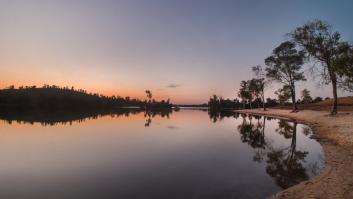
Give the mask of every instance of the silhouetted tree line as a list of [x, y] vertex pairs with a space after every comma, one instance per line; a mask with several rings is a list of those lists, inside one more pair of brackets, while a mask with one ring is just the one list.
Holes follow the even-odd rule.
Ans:
[[169, 109], [173, 107], [169, 100], [155, 101], [152, 97], [146, 100], [133, 99], [129, 97], [111, 96], [106, 96], [95, 93], [89, 93], [81, 88], [77, 90], [72, 87], [62, 87], [45, 85], [39, 89], [35, 86], [27, 87], [20, 87], [16, 89], [13, 85], [5, 89], [0, 90], [0, 107], [23, 109], [57, 110], [73, 110], [80, 109], [84, 110], [91, 109], [108, 109], [126, 107], [135, 107], [147, 109]]
[[231, 100], [229, 99], [224, 99], [221, 97], [216, 96], [218, 95], [213, 95], [209, 100], [208, 104], [209, 108], [213, 111], [219, 110], [234, 109], [239, 109], [240, 107], [240, 101], [239, 103], [238, 99]]
[[221, 97], [216, 96], [218, 95], [214, 95], [209, 99], [208, 104], [208, 106], [211, 112], [217, 111], [230, 110], [242, 109], [249, 108], [258, 107], [256, 108], [263, 107], [271, 107], [275, 106], [279, 104], [278, 100], [269, 98], [267, 98], [265, 103], [263, 103], [262, 99], [259, 97], [255, 99], [249, 100], [244, 98], [240, 101], [238, 98], [232, 99], [224, 99]]

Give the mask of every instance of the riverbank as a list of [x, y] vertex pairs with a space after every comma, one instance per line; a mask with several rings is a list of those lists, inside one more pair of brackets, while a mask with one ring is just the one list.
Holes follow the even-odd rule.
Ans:
[[299, 184], [275, 194], [272, 198], [289, 199], [316, 198], [325, 199], [349, 199], [353, 198], [353, 111], [342, 111], [336, 116], [329, 116], [327, 111], [322, 111], [304, 110], [296, 113], [292, 113], [288, 110], [274, 109], [269, 109], [267, 112], [260, 109], [254, 109], [252, 110], [238, 110], [239, 113], [248, 113], [287, 118], [302, 122], [310, 126], [314, 131], [315, 138], [319, 141], [323, 148], [325, 155], [326, 166], [323, 172], [319, 175], [307, 181], [302, 182]]

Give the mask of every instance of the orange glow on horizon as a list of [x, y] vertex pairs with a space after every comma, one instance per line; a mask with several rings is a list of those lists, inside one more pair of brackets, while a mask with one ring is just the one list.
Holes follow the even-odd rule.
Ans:
[[[108, 77], [105, 80], [103, 73], [99, 73], [88, 69], [74, 70], [69, 70], [72, 68], [68, 68], [47, 64], [52, 67], [42, 67], [47, 63], [34, 63], [30, 61], [26, 64], [17, 62], [13, 60], [2, 60], [0, 64], [8, 67], [0, 67], [0, 73], [5, 74], [0, 84], [0, 89], [13, 85], [17, 88], [21, 86], [34, 86], [41, 87], [44, 85], [56, 85], [60, 87], [67, 87], [71, 88], [72, 86], [76, 89], [83, 89], [87, 91], [87, 93], [96, 93], [108, 96], [117, 96], [134, 98], [142, 100], [146, 99], [145, 90], [152, 90], [153, 98], [158, 101], [170, 99], [171, 102], [175, 104], [199, 104], [207, 102], [209, 96], [213, 94], [200, 90], [196, 90], [191, 87], [186, 87], [169, 89], [159, 83], [154, 83], [148, 82], [144, 84], [144, 81], [131, 80], [129, 75], [117, 74], [116, 79], [120, 79], [120, 81], [114, 82], [116, 78]], [[12, 68], [19, 68], [15, 72]], [[53, 68], [59, 69], [61, 70], [53, 70]], [[140, 85], [146, 85], [144, 88]]]
[[[61, 87], [68, 87], [70, 88], [74, 86], [75, 90], [82, 89], [87, 91], [87, 93], [96, 93], [101, 94], [107, 96], [112, 96], [129, 97], [132, 99], [138, 99], [143, 100], [147, 99], [144, 91], [148, 89], [128, 88], [109, 88], [101, 87], [101, 88], [90, 85], [71, 84], [59, 83], [60, 82], [54, 83], [46, 83], [39, 81], [21, 81], [21, 80], [16, 83], [10, 83], [10, 81], [2, 81], [0, 85], [0, 90], [7, 87], [13, 85], [17, 88], [21, 86], [35, 86], [39, 88], [45, 85], [55, 85]], [[175, 104], [198, 104], [202, 103], [198, 97], [189, 95], [187, 96], [178, 95], [173, 97], [164, 91], [150, 89], [153, 95], [153, 99], [160, 101], [161, 100], [165, 100], [170, 99], [171, 102]], [[206, 103], [206, 98], [205, 101]]]

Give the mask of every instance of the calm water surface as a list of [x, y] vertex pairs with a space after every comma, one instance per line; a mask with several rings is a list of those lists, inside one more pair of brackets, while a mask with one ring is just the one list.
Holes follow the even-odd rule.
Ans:
[[52, 122], [47, 118], [41, 122], [23, 117], [17, 121], [12, 117], [2, 116], [0, 123], [0, 198], [36, 198], [57, 199], [97, 198], [140, 199], [239, 198], [265, 198], [283, 189], [308, 179], [320, 172], [324, 165], [322, 148], [317, 141], [311, 138], [312, 132], [307, 126], [288, 121], [256, 116], [239, 115], [231, 113], [223, 114], [192, 110], [183, 110], [165, 115], [136, 112], [132, 114], [113, 114], [91, 118], [76, 118], [71, 123], [67, 118], [60, 123], [57, 117]]

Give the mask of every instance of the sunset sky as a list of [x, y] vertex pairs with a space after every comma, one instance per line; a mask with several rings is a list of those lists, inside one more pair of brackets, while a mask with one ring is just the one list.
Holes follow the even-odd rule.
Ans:
[[[341, 33], [344, 40], [353, 42], [353, 0], [339, 1], [311, 0], [289, 1], [279, 0], [275, 1], [200, 0], [49, 0], [0, 0], [0, 88], [11, 85], [32, 85], [55, 84], [61, 86], [72, 86], [108, 95], [144, 97], [144, 90], [149, 89], [156, 98], [169, 98], [175, 103], [202, 103], [207, 101], [210, 95], [214, 94], [235, 99], [240, 81], [251, 78], [250, 66], [262, 64], [264, 59], [271, 54], [272, 49], [287, 39], [286, 34], [309, 20], [320, 19], [328, 21]], [[305, 88], [311, 90], [312, 96], [331, 96], [330, 86], [319, 88], [309, 75], [308, 82], [299, 85], [298, 90]], [[353, 94], [340, 92], [340, 96]], [[275, 83], [270, 90], [278, 88]]]

